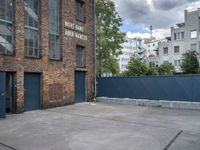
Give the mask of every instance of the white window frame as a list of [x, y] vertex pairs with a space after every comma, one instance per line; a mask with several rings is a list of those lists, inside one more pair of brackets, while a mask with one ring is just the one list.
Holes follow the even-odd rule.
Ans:
[[196, 28], [195, 30], [191, 30], [190, 33], [190, 38], [193, 39], [197, 38], [198, 33], [197, 32]]

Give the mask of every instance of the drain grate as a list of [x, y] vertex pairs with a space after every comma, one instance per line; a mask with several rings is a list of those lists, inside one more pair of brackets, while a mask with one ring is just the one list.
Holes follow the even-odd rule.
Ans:
[[18, 150], [14, 148], [2, 143], [0, 143], [0, 150]]

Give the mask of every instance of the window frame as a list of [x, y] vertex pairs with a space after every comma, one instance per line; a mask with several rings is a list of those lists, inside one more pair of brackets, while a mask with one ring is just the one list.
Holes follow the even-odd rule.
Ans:
[[[174, 53], [176, 54], [180, 52], [180, 46], [175, 46], [174, 47]], [[176, 48], [178, 47], [178, 51], [176, 53]]]
[[178, 60], [174, 60], [174, 66], [177, 67], [181, 67], [182, 60], [180, 59], [176, 59]]
[[[198, 38], [198, 33], [197, 29], [192, 29], [194, 30], [190, 30], [190, 39], [194, 39]], [[196, 37], [192, 37], [192, 32], [195, 32], [196, 33]]]
[[[28, 16], [28, 18], [26, 18], [26, 5], [25, 4], [29, 5], [26, 3], [26, 0], [24, 0], [24, 21], [25, 27], [30, 27], [34, 29], [38, 29], [39, 28], [39, 24], [40, 12], [40, 0], [34, 0], [37, 1], [37, 8], [36, 12], [37, 18], [38, 19], [37, 22], [36, 26], [32, 25], [34, 26], [32, 26], [28, 24], [28, 26], [26, 23], [30, 23], [29, 20], [30, 22], [29, 18], [30, 19], [30, 16]], [[31, 23], [33, 24], [35, 23], [33, 22]], [[29, 19], [27, 20], [25, 19]]]
[[[48, 42], [49, 40], [49, 52], [48, 56], [49, 54], [49, 59], [52, 60], [57, 61], [61, 61], [62, 59], [62, 53], [60, 47], [60, 36], [56, 34], [52, 34], [50, 32], [48, 36], [49, 36]], [[50, 38], [51, 40], [51, 36], [54, 36], [54, 39], [58, 38], [58, 42], [57, 40], [54, 40], [54, 45], [57, 41], [58, 43], [57, 42], [58, 47], [58, 50], [55, 50], [55, 49], [52, 51], [50, 46], [51, 46], [50, 42], [51, 42]], [[57, 59], [57, 54], [55, 57], [51, 56], [51, 52], [54, 52], [54, 53], [59, 52], [59, 56]]]
[[181, 34], [181, 39], [184, 40], [185, 38], [185, 33], [184, 32], [180, 32]]
[[[163, 47], [163, 54], [165, 55], [169, 54], [169, 52], [168, 47]], [[167, 53], [165, 53], [165, 50], [167, 50]]]
[[184, 40], [185, 37], [183, 36], [185, 36], [183, 31], [179, 32], [174, 33], [174, 39], [175, 41]]
[[[40, 40], [40, 36], [39, 27], [40, 22], [39, 17], [40, 19], [40, 14], [41, 4], [39, 0], [35, 0], [37, 1], [37, 11], [36, 9], [37, 13], [38, 20], [37, 23], [37, 27], [34, 26], [30, 26], [26, 24], [26, 17], [24, 17], [24, 24], [25, 22], [24, 29], [24, 56], [28, 58], [41, 58]], [[29, 51], [30, 46], [28, 45], [30, 44], [29, 42], [27, 47], [26, 43], [26, 39], [25, 37], [26, 31], [28, 31], [34, 33], [34, 32], [37, 33], [37, 39], [34, 39], [34, 41], [37, 41], [37, 47], [36, 47], [38, 50], [38, 54], [36, 55], [32, 55], [28, 54], [27, 56], [27, 53], [30, 53], [30, 49]], [[24, 1], [24, 16], [26, 16], [25, 4], [25, 0]], [[32, 49], [33, 47], [33, 51], [34, 53], [34, 48], [35, 48], [33, 45]]]
[[[76, 67], [79, 68], [86, 68], [86, 52], [85, 47], [80, 45], [76, 45], [76, 54], [75, 52], [76, 56], [75, 54], [76, 58]], [[84, 51], [82, 52], [83, 56], [82, 54], [83, 64], [81, 64], [81, 65], [77, 63], [78, 61], [77, 57], [78, 58], [77, 52], [77, 48], [80, 48]]]
[[[26, 31], [27, 30], [29, 32], [31, 32], [31, 34], [37, 33], [37, 43], [37, 47], [32, 46], [33, 50], [33, 53], [35, 53], [34, 50], [36, 47], [38, 50], [38, 54], [36, 55], [31, 55], [26, 53], [30, 53], [29, 47], [30, 48], [32, 47], [30, 46], [29, 45], [31, 43], [28, 43], [28, 45], [29, 46], [25, 45], [26, 41], [26, 37], [25, 39], [26, 35], [25, 36], [26, 32], [25, 30], [24, 32], [24, 46], [25, 52], [24, 50], [25, 56], [25, 57], [32, 58], [40, 58], [40, 51], [39, 40], [39, 36], [40, 36], [38, 31], [40, 30], [29, 29], [31, 28], [25, 28]], [[33, 37], [32, 39], [34, 39], [33, 42], [34, 40], [33, 44], [33, 46], [35, 41], [36, 41]], [[27, 47], [27, 51], [26, 49]]]
[[174, 33], [174, 38], [175, 42], [177, 39], [177, 35], [178, 34]]
[[[190, 45], [190, 49], [193, 51], [197, 51], [197, 43], [191, 43]], [[196, 49], [192, 49], [192, 45], [193, 47], [195, 44]]]
[[[4, 16], [4, 19], [0, 18], [0, 24], [4, 26], [10, 26], [12, 30], [11, 33], [12, 31], [11, 35], [12, 33], [11, 38], [11, 43], [10, 43], [12, 46], [12, 52], [10, 53], [9, 54], [5, 48], [4, 47], [4, 52], [2, 53], [0, 53], [0, 55], [6, 55], [11, 56], [15, 55], [15, 46], [14, 42], [15, 44], [14, 38], [15, 40], [15, 34], [14, 21], [15, 5], [15, 1], [13, 0], [11, 0], [12, 4], [12, 8], [11, 9], [13, 10], [10, 10], [11, 20], [6, 19], [6, 16]], [[4, 8], [5, 6], [4, 10], [2, 6], [2, 8], [4, 11], [4, 15], [6, 14], [6, 10], [8, 10], [6, 6], [6, 3], [4, 3]], [[3, 33], [1, 34], [5, 36], [5, 33]], [[4, 43], [6, 46], [6, 43], [5, 42], [1, 42]]]
[[[75, 17], [77, 21], [85, 23], [86, 21], [86, 14], [85, 1], [81, 0], [75, 0]], [[78, 10], [77, 5], [78, 3], [79, 7], [80, 5], [84, 6], [82, 8], [83, 14], [82, 18], [83, 17], [82, 19], [80, 16], [77, 15], [81, 15], [77, 13], [77, 8]], [[80, 7], [78, 8], [80, 9]]]
[[[49, 51], [48, 58], [51, 60], [57, 61], [61, 61], [62, 59], [62, 53], [60, 43], [60, 17], [61, 3], [62, 5], [61, 0], [57, 0], [58, 4], [57, 16], [56, 21], [57, 21], [57, 25], [56, 27], [58, 31], [55, 31], [54, 29], [51, 31], [49, 30], [53, 28], [50, 28], [50, 26], [51, 24], [49, 23], [53, 21], [49, 19], [51, 18], [49, 17], [50, 13], [50, 0], [48, 2], [48, 8], [49, 12], [48, 19], [48, 34], [49, 38], [48, 36], [49, 45]], [[59, 52], [59, 57], [58, 59], [56, 54], [56, 57], [51, 56], [51, 50], [52, 52], [51, 48], [52, 49], [50, 46], [51, 46], [50, 41], [51, 36], [54, 36], [54, 39], [58, 38], [58, 42], [57, 40], [54, 40], [54, 43], [59, 42], [57, 43], [58, 47], [56, 48], [57, 50], [54, 49], [53, 52], [55, 53]]]

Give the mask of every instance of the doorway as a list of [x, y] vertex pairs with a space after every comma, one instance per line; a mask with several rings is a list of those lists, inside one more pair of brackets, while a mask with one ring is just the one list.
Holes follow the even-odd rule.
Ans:
[[75, 103], [85, 102], [86, 100], [86, 95], [85, 97], [86, 93], [86, 89], [85, 91], [86, 87], [86, 82], [85, 84], [86, 77], [85, 79], [86, 74], [85, 72], [77, 71], [75, 73]]
[[40, 81], [41, 75], [38, 73], [25, 73], [24, 78], [24, 111], [28, 111], [40, 109], [40, 83], [41, 85]]
[[16, 81], [15, 77], [15, 73], [5, 72], [0, 72], [0, 103], [0, 118], [4, 118], [6, 117], [6, 113], [16, 113], [16, 99], [15, 101], [16, 95], [16, 86], [15, 81]]
[[15, 94], [16, 96], [15, 91], [15, 74], [13, 73], [6, 73], [6, 113], [16, 113], [16, 107]]

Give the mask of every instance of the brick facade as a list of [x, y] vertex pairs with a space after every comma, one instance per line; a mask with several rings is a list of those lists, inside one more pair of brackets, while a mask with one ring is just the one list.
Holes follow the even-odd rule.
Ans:
[[[14, 44], [15, 50], [15, 54], [12, 56], [4, 55], [0, 55], [0, 71], [9, 72], [16, 72], [16, 98], [17, 112], [23, 112], [24, 100], [24, 73], [26, 72], [41, 73], [41, 108], [47, 108], [52, 107], [61, 106], [74, 103], [75, 91], [74, 83], [75, 83], [74, 79], [75, 71], [77, 70], [86, 72], [86, 82], [87, 100], [91, 100], [94, 90], [94, 48], [93, 41], [94, 43], [93, 22], [93, 0], [84, 0], [86, 8], [86, 18], [85, 22], [76, 21], [75, 14], [75, 0], [61, 0], [60, 19], [60, 46], [62, 53], [62, 60], [57, 61], [55, 60], [50, 60], [48, 56], [49, 49], [48, 32], [48, 0], [41, 0], [40, 9], [40, 21], [39, 26], [40, 40], [40, 45], [41, 57], [37, 59], [33, 58], [26, 58], [24, 55], [24, 0], [15, 0], [14, 27], [15, 38]], [[88, 38], [87, 41], [82, 40], [74, 37], [70, 37], [65, 35], [65, 31], [64, 22], [68, 21], [73, 23], [84, 27], [84, 34], [86, 34]], [[77, 44], [85, 47], [86, 53], [86, 68], [82, 69], [80, 68], [76, 68], [76, 46]]]

